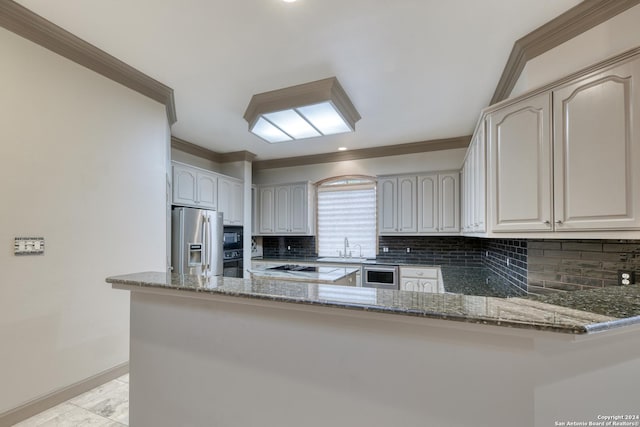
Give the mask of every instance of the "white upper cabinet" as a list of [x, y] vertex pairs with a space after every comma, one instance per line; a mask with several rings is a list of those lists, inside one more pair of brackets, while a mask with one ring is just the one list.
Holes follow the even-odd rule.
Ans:
[[215, 210], [217, 207], [217, 177], [215, 174], [184, 165], [178, 164], [173, 164], [173, 204], [179, 205], [190, 206], [206, 209], [211, 209]]
[[620, 229], [631, 229], [640, 228], [640, 136], [640, 60], [636, 59], [564, 86], [553, 91], [554, 125], [554, 215], [556, 231]]
[[466, 155], [462, 170], [461, 178], [461, 229], [463, 233], [486, 233], [485, 219], [486, 213], [485, 185], [486, 181], [485, 172], [485, 162], [484, 119], [482, 119], [472, 139]]
[[275, 233], [275, 188], [270, 186], [259, 187], [257, 201], [258, 205], [257, 220], [258, 223], [257, 234], [271, 234]]
[[378, 182], [378, 192], [379, 234], [412, 233], [417, 233], [417, 198], [416, 187], [417, 179], [415, 175], [412, 176], [399, 176], [380, 178]]
[[217, 184], [218, 180], [216, 175], [204, 172], [197, 172], [197, 196], [196, 203], [198, 207], [215, 210], [217, 209], [218, 194], [217, 189]]
[[439, 214], [438, 209], [439, 204], [438, 201], [439, 187], [437, 174], [428, 174], [426, 175], [421, 175], [417, 177], [418, 198], [418, 231], [421, 233], [434, 233], [438, 232], [438, 218]]
[[563, 82], [533, 96], [504, 106], [488, 114], [491, 224], [492, 232], [558, 232], [636, 230], [640, 229], [640, 92], [640, 57], [629, 57], [620, 62]]
[[313, 217], [314, 196], [313, 187], [310, 182], [258, 187], [258, 234], [295, 235], [313, 235], [315, 221]]
[[285, 234], [290, 232], [290, 220], [291, 198], [291, 186], [279, 186], [275, 188], [275, 233]]
[[296, 234], [306, 234], [310, 233], [308, 211], [309, 207], [308, 196], [308, 184], [292, 184], [290, 188], [289, 231]]
[[460, 203], [459, 184], [459, 172], [439, 172], [416, 175], [386, 176], [378, 178], [378, 200], [379, 234], [383, 235], [396, 234], [413, 235], [443, 233], [457, 233], [459, 229]]
[[439, 219], [438, 232], [447, 233], [456, 233], [460, 231], [459, 219], [460, 215], [459, 172], [452, 172], [450, 173], [442, 173], [438, 175], [439, 193], [438, 201], [439, 207]]
[[243, 225], [243, 195], [243, 185], [242, 181], [228, 177], [221, 177], [218, 178], [218, 210], [223, 212], [223, 220], [225, 225]]
[[379, 233], [382, 234], [393, 233], [397, 232], [398, 225], [397, 212], [397, 178], [382, 178], [378, 180], [377, 188], [378, 190], [378, 207]]
[[191, 168], [175, 165], [173, 165], [173, 204], [177, 204], [196, 205], [197, 172]]
[[551, 160], [551, 95], [547, 92], [508, 106], [492, 113], [488, 117], [490, 153], [489, 168], [491, 172], [490, 181], [492, 190], [490, 201], [494, 213], [492, 227], [492, 231], [544, 231], [551, 230], [552, 205]]
[[173, 195], [172, 204], [177, 205], [222, 211], [225, 225], [243, 225], [244, 211], [244, 186], [243, 181], [238, 179], [177, 162], [172, 162], [173, 172]]

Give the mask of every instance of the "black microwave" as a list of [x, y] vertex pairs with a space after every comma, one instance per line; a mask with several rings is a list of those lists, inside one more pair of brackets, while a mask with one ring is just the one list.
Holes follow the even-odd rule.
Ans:
[[243, 227], [224, 227], [223, 234], [223, 246], [224, 250], [233, 249], [242, 249], [243, 245]]

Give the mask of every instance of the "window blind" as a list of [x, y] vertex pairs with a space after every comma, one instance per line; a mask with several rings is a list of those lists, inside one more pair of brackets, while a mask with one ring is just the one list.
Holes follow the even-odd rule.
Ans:
[[376, 256], [376, 193], [374, 184], [366, 185], [352, 185], [319, 187], [317, 212], [318, 220], [318, 256], [335, 257], [344, 251], [344, 238], [348, 239], [349, 246], [347, 253], [351, 250], [351, 256], [359, 257], [361, 248], [363, 257], [372, 258]]

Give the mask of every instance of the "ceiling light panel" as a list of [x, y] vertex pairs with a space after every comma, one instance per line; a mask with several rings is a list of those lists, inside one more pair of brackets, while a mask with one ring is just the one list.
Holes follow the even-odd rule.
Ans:
[[264, 114], [263, 117], [295, 139], [300, 139], [320, 136], [321, 134], [294, 110], [285, 110], [272, 113]]
[[302, 115], [319, 130], [322, 134], [327, 135], [349, 132], [352, 130], [335, 108], [331, 102], [327, 101], [313, 105], [297, 108], [298, 112]]
[[269, 142], [280, 142], [355, 131], [355, 124], [361, 117], [335, 77], [325, 79], [253, 95], [245, 112], [244, 117], [249, 125], [249, 131]]
[[252, 132], [261, 138], [270, 143], [276, 143], [280, 142], [291, 141], [292, 138], [262, 117], [260, 117], [253, 128]]

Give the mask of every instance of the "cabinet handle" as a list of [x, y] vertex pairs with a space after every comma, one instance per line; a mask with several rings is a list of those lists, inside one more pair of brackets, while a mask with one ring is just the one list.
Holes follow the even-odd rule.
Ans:
[[562, 220], [556, 220], [555, 223], [560, 225], [561, 224], [563, 223]]
[[549, 220], [545, 220], [544, 223], [545, 224], [549, 225], [550, 223], [550, 221]]

